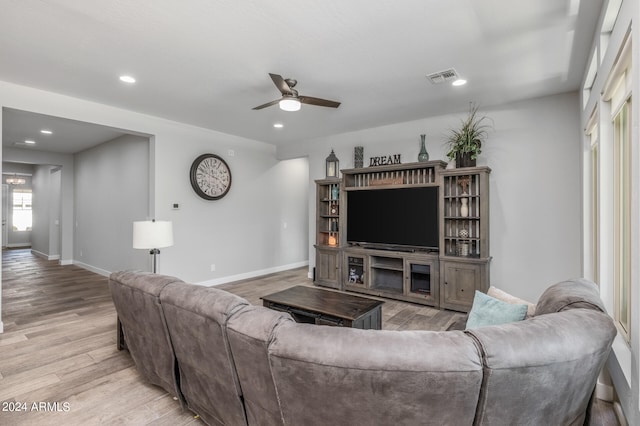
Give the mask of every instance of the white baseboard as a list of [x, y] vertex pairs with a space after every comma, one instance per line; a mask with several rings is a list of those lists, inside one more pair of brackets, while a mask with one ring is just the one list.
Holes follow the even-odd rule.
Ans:
[[71, 262], [77, 266], [103, 276], [108, 277], [110, 276], [111, 272], [106, 270], [89, 265], [81, 262], [75, 261]]
[[33, 249], [31, 249], [31, 253], [38, 257], [42, 258], [46, 260], [58, 260], [60, 259], [60, 255], [48, 255], [46, 254]]
[[308, 266], [308, 261], [303, 261], [301, 262], [260, 270], [224, 277], [218, 278], [197, 283], [198, 285], [207, 286], [215, 286], [227, 283], [261, 276], [293, 269], [299, 268], [304, 266]]
[[62, 259], [59, 261], [59, 265], [64, 266], [68, 265], [72, 265], [74, 263], [73, 260], [66, 259]]
[[4, 322], [0, 321], [0, 334], [2, 334], [4, 332], [3, 327], [3, 323]]
[[6, 247], [9, 248], [30, 248], [32, 244], [28, 243], [15, 243], [13, 244], [7, 244]]

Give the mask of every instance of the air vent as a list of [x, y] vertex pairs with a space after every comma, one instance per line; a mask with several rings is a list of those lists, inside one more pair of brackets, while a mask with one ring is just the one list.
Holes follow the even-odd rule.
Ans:
[[452, 68], [427, 75], [427, 79], [428, 78], [432, 84], [439, 84], [450, 81], [454, 81], [459, 78], [457, 72]]

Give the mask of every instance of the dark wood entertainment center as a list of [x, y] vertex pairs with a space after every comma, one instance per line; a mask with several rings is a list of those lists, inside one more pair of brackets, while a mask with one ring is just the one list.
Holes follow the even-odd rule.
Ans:
[[[443, 161], [423, 162], [342, 170], [342, 178], [316, 180], [316, 253], [315, 284], [333, 288], [423, 304], [439, 308], [467, 312], [472, 304], [475, 290], [486, 292], [489, 285], [489, 175], [491, 171], [488, 167], [446, 169]], [[437, 249], [422, 249], [414, 247], [399, 247], [392, 244], [358, 245], [347, 242], [347, 215], [350, 192], [421, 187], [438, 186], [438, 221], [439, 245]]]

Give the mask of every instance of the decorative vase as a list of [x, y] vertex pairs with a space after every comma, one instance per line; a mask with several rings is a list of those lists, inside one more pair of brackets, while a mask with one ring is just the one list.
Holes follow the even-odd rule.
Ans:
[[338, 200], [339, 198], [339, 188], [337, 185], [333, 185], [331, 191], [331, 195], [333, 200]]
[[426, 149], [425, 143], [425, 139], [426, 135], [421, 133], [420, 137], [421, 145], [420, 151], [418, 157], [418, 161], [421, 162], [425, 162], [429, 160], [429, 155]]
[[364, 155], [363, 154], [363, 149], [365, 149], [361, 146], [356, 146], [354, 149], [354, 167], [357, 168], [362, 168], [363, 166], [363, 159]]
[[461, 198], [460, 216], [463, 217], [468, 217], [469, 213], [468, 202], [468, 198]]

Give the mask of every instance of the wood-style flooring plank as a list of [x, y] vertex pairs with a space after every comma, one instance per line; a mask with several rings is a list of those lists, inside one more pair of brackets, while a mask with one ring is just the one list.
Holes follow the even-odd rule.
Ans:
[[[26, 404], [27, 411], [0, 412], [0, 425], [30, 426], [71, 425], [184, 425], [195, 426], [203, 423], [160, 388], [146, 383], [140, 377], [127, 351], [116, 351], [116, 316], [106, 278], [73, 265], [61, 266], [55, 261], [46, 261], [31, 254], [30, 250], [2, 250], [2, 310], [5, 332], [0, 335], [0, 400]], [[404, 302], [386, 300], [382, 307], [383, 330], [442, 330], [462, 315]], [[218, 286], [247, 299], [251, 304], [262, 305], [260, 297], [297, 285], [311, 286], [306, 267]], [[596, 426], [618, 425], [611, 405], [599, 400], [595, 407], [592, 424]]]

